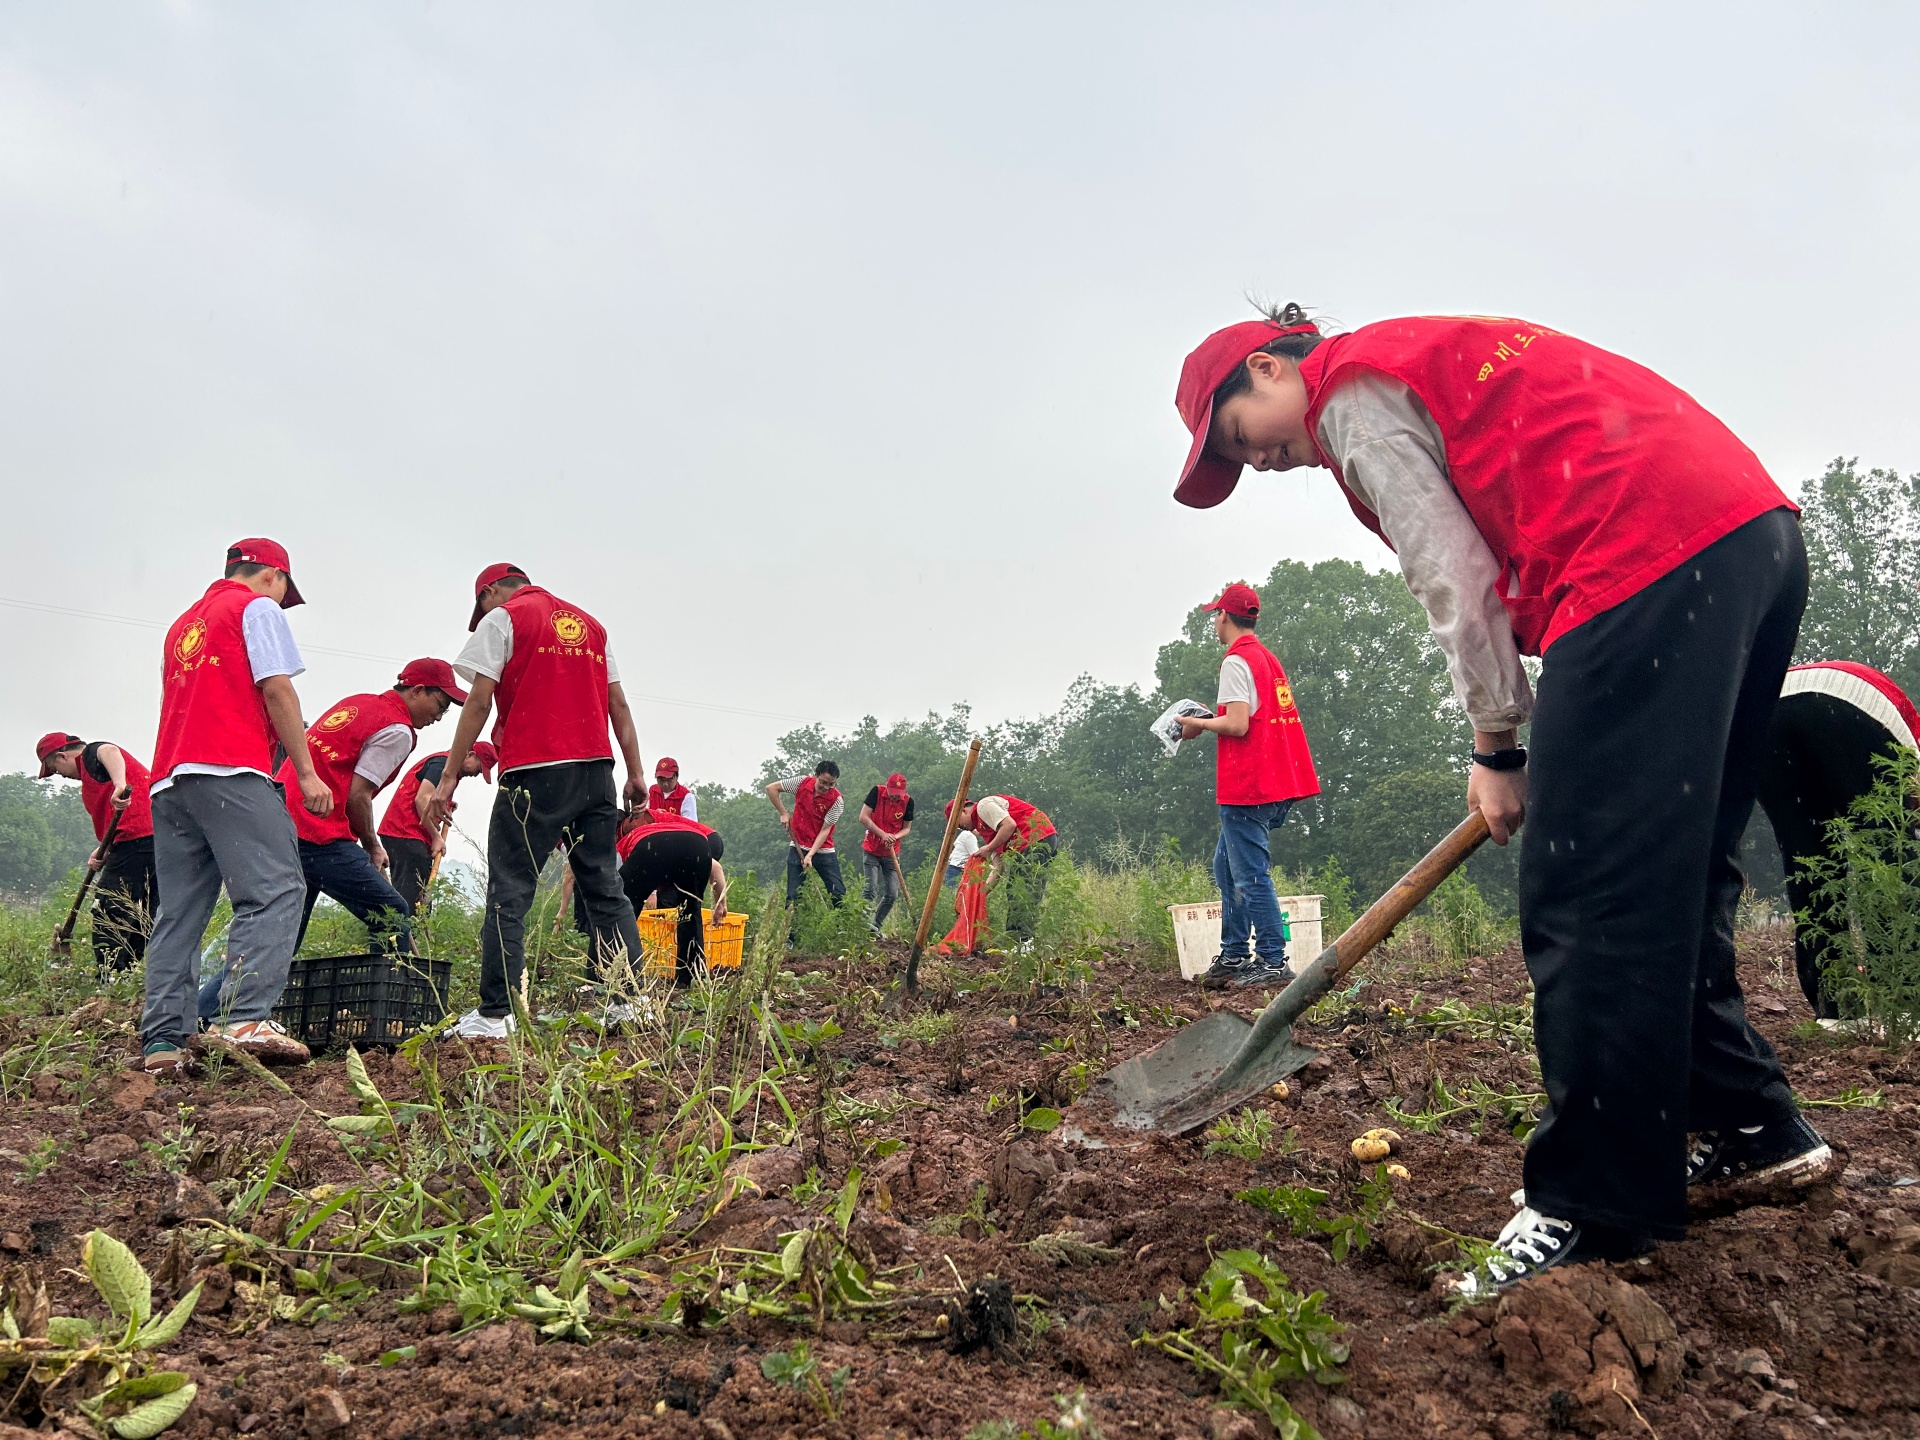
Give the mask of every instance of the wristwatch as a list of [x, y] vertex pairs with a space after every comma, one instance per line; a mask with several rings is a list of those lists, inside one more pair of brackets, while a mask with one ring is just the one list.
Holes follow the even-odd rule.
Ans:
[[1472, 763], [1497, 771], [1511, 771], [1525, 768], [1528, 762], [1528, 750], [1524, 747], [1515, 747], [1489, 752], [1472, 751]]

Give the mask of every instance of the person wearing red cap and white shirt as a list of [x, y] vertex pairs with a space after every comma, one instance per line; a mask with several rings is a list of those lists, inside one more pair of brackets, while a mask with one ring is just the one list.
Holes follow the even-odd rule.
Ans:
[[[1502, 1288], [1557, 1264], [1630, 1256], [1684, 1234], [1688, 1215], [1800, 1194], [1835, 1170], [1838, 1158], [1802, 1117], [1775, 1054], [1748, 1022], [1734, 966], [1733, 913], [1743, 882], [1735, 854], [1758, 788], [1767, 732], [1806, 600], [1807, 566], [1794, 506], [1747, 447], [1685, 392], [1634, 362], [1538, 324], [1483, 316], [1390, 319], [1330, 337], [1291, 306], [1212, 334], [1185, 361], [1175, 403], [1193, 438], [1175, 498], [1201, 508], [1227, 499], [1247, 463], [1259, 470], [1327, 466], [1359, 519], [1394, 548], [1411, 590], [1424, 604], [1474, 733], [1467, 798], [1502, 845], [1527, 821], [1520, 865], [1521, 940], [1535, 989], [1535, 1028], [1548, 1111], [1527, 1146], [1523, 1205], [1462, 1290]], [[1519, 656], [1545, 658], [1536, 706]], [[1517, 744], [1516, 726], [1532, 718], [1531, 755]]]
[[698, 821], [698, 804], [696, 792], [680, 782], [678, 761], [670, 757], [662, 757], [655, 765], [655, 783], [648, 788], [646, 808], [655, 811], [669, 811], [690, 820]]
[[[1795, 666], [1787, 672], [1773, 716], [1759, 798], [1781, 851], [1789, 904], [1795, 917], [1818, 915], [1824, 934], [1844, 932], [1847, 922], [1818, 891], [1801, 858], [1832, 855], [1828, 826], [1871, 790], [1880, 776], [1878, 762], [1915, 749], [1920, 732], [1920, 715], [1905, 692], [1881, 671], [1857, 662], [1821, 661]], [[1796, 922], [1795, 966], [1803, 993], [1824, 1027], [1840, 1026], [1840, 1008], [1823, 983], [1832, 957], [1824, 935]]]
[[[835, 828], [845, 809], [844, 797], [837, 787], [840, 770], [835, 761], [822, 759], [811, 775], [786, 777], [769, 783], [764, 790], [790, 837], [786, 869], [786, 905], [795, 905], [808, 868], [812, 868], [827, 888], [832, 905], [840, 906], [846, 892], [834, 844]], [[788, 948], [795, 948], [795, 938], [790, 931], [787, 941]], [[783, 805], [783, 797], [791, 797], [791, 812]]]
[[972, 829], [982, 842], [974, 857], [991, 868], [989, 886], [1004, 878], [1010, 882], [1006, 910], [1007, 931], [1025, 946], [1032, 944], [1052, 860], [1056, 853], [1056, 830], [1047, 814], [1029, 802], [1010, 794], [984, 796], [964, 810], [961, 824]]
[[1221, 951], [1202, 980], [1209, 989], [1257, 985], [1284, 986], [1295, 977], [1286, 960], [1283, 918], [1271, 877], [1270, 832], [1284, 824], [1295, 801], [1320, 793], [1320, 788], [1293, 691], [1280, 661], [1255, 636], [1261, 602], [1255, 589], [1236, 582], [1204, 609], [1213, 613], [1215, 637], [1229, 648], [1221, 666], [1216, 716], [1181, 720], [1184, 739], [1210, 732], [1218, 736], [1216, 789], [1222, 827], [1212, 869], [1222, 897]]
[[[416, 914], [424, 907], [435, 862], [445, 851], [444, 829], [426, 826], [424, 816], [433, 792], [443, 777], [448, 751], [437, 752], [414, 764], [401, 779], [379, 825], [378, 835], [388, 858], [389, 879]], [[462, 767], [461, 778], [481, 775], [490, 783], [498, 757], [494, 746], [481, 740], [471, 748]]]
[[141, 1034], [144, 1068], [157, 1075], [183, 1074], [189, 1063], [186, 1046], [198, 1027], [196, 979], [201, 943], [223, 885], [233, 905], [224, 970], [237, 977], [223, 1019], [209, 1031], [212, 1038], [271, 1062], [304, 1062], [309, 1052], [270, 1019], [296, 949], [306, 885], [287, 801], [273, 778], [276, 743], [298, 759], [290, 775], [307, 815], [326, 817], [335, 801], [308, 754], [298, 696], [291, 682], [305, 669], [283, 612], [303, 602], [283, 546], [257, 537], [229, 547], [224, 574], [168, 628], [162, 655], [162, 701], [150, 786], [157, 877], [164, 900], [148, 949]]
[[[80, 783], [82, 800], [100, 844], [89, 858], [88, 867], [99, 871], [93, 933], [96, 958], [103, 980], [142, 961], [160, 898], [155, 871], [149, 771], [131, 752], [108, 742], [88, 742], [64, 731], [43, 736], [35, 748], [40, 762], [39, 779], [56, 775]], [[104, 843], [115, 813], [120, 816], [112, 847], [105, 850]]]
[[862, 859], [867, 899], [880, 898], [869, 925], [878, 937], [887, 916], [902, 894], [902, 882], [897, 860], [902, 842], [911, 831], [915, 805], [903, 773], [891, 773], [883, 784], [870, 788], [858, 815], [863, 828]]
[[611, 731], [625, 761], [624, 803], [631, 809], [643, 805], [647, 791], [638, 738], [604, 629], [589, 613], [539, 587], [516, 565], [495, 563], [478, 575], [468, 641], [454, 667], [473, 687], [424, 819], [430, 828], [444, 822], [461, 770], [491, 710], [499, 708], [492, 739], [499, 753], [500, 787], [489, 825], [486, 918], [483, 926], [479, 1006], [461, 1017], [453, 1033], [468, 1038], [504, 1038], [514, 1027], [512, 997], [523, 986], [524, 925], [541, 869], [564, 834], [569, 839], [569, 863], [593, 929], [591, 962], [602, 974], [623, 949], [636, 965], [642, 953], [633, 910], [620, 883], [615, 843], [622, 810], [614, 788]]

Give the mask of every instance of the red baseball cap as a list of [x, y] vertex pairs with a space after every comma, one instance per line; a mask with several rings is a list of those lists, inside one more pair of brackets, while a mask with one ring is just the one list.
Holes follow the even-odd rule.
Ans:
[[1209, 508], [1223, 502], [1237, 485], [1243, 466], [1207, 451], [1215, 392], [1249, 356], [1279, 337], [1321, 333], [1314, 323], [1285, 326], [1266, 319], [1241, 322], [1212, 333], [1185, 358], [1176, 395], [1176, 409], [1194, 438], [1173, 495], [1179, 502], [1194, 508]]
[[469, 623], [469, 631], [474, 632], [484, 615], [479, 603], [479, 597], [490, 585], [510, 576], [516, 576], [523, 580], [530, 579], [523, 570], [515, 564], [502, 562], [489, 565], [480, 572], [474, 586], [475, 604]]
[[456, 705], [463, 705], [468, 697], [468, 692], [460, 688], [453, 667], [446, 661], [426, 656], [408, 663], [396, 678], [400, 686], [424, 686], [442, 689]]
[[291, 575], [288, 553], [283, 546], [269, 539], [255, 537], [239, 540], [229, 547], [226, 556], [226, 563], [245, 562], [261, 564], [278, 570], [287, 575], [288, 583], [287, 593], [281, 604], [281, 608], [290, 608], [305, 602]]
[[906, 777], [901, 773], [896, 772], [888, 776], [884, 788], [894, 792], [904, 792], [907, 787]]
[[1215, 601], [1202, 608], [1206, 611], [1224, 611], [1231, 615], [1257, 617], [1260, 611], [1260, 600], [1256, 590], [1242, 582], [1235, 582], [1227, 586]]
[[35, 754], [41, 763], [37, 778], [44, 779], [49, 777], [53, 772], [48, 762], [53, 755], [73, 745], [83, 744], [81, 737], [62, 732], [50, 732], [36, 741]]
[[671, 757], [662, 756], [657, 762], [654, 773], [657, 779], [669, 774], [677, 775], [679, 771], [678, 761]]
[[483, 776], [490, 784], [499, 759], [497, 750], [490, 742], [478, 741], [471, 746], [470, 754], [481, 762]]

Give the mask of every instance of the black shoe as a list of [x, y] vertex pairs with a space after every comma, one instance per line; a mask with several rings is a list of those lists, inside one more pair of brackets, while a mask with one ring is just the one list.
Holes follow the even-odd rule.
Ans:
[[1750, 1206], [1794, 1203], [1813, 1187], [1835, 1176], [1845, 1161], [1800, 1114], [1762, 1126], [1697, 1133], [1690, 1141], [1686, 1175], [1689, 1214], [1716, 1214]]
[[1234, 987], [1242, 983], [1256, 969], [1256, 963], [1251, 956], [1234, 956], [1217, 955], [1201, 977], [1202, 987], [1209, 990], [1220, 990]]
[[1455, 1293], [1473, 1300], [1502, 1291], [1555, 1267], [1598, 1261], [1628, 1260], [1652, 1252], [1655, 1244], [1648, 1236], [1548, 1217], [1524, 1204], [1492, 1244], [1494, 1252], [1453, 1286]]
[[1255, 957], [1250, 966], [1233, 981], [1236, 988], [1264, 987], [1282, 990], [1297, 977], [1294, 971], [1283, 960], [1277, 963], [1265, 961]]

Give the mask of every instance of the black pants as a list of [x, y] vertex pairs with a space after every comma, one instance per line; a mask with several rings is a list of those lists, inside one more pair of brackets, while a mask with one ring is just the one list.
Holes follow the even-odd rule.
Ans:
[[432, 872], [432, 850], [427, 842], [408, 837], [380, 836], [381, 843], [389, 858], [389, 875], [392, 885], [417, 915], [422, 909], [426, 901], [429, 877]]
[[1049, 836], [1035, 841], [1024, 850], [1006, 852], [1002, 858], [1006, 869], [1003, 883], [1007, 886], [1006, 912], [1008, 933], [1021, 941], [1033, 940], [1051, 866], [1056, 853], [1055, 839]]
[[[832, 904], [838, 907], [845, 895], [845, 887], [836, 853], [827, 851], [816, 852], [811, 863], [814, 870], [828, 890]], [[786, 863], [786, 902], [789, 907], [796, 903], [807, 868], [803, 863], [803, 852], [790, 842]]]
[[355, 840], [342, 840], [320, 844], [299, 841], [300, 860], [307, 886], [295, 950], [302, 944], [318, 897], [323, 893], [343, 906], [367, 927], [371, 953], [412, 953], [410, 922], [412, 908], [398, 890], [383, 877], [364, 848]]
[[536, 891], [540, 872], [564, 832], [572, 838], [569, 861], [592, 924], [591, 962], [597, 971], [622, 948], [638, 963], [641, 948], [632, 909], [621, 886], [614, 841], [620, 817], [613, 784], [613, 762], [609, 759], [519, 769], [502, 774], [489, 825], [486, 911], [482, 925], [480, 1014], [497, 1019], [511, 1013], [511, 996], [521, 983], [525, 960], [524, 921]]
[[102, 976], [122, 972], [144, 961], [147, 944], [159, 906], [159, 897], [153, 838], [149, 835], [117, 842], [109, 851], [96, 880], [96, 899], [92, 923], [94, 954]]
[[[1868, 792], [1879, 777], [1873, 759], [1898, 755], [1899, 741], [1868, 714], [1835, 696], [1802, 692], [1782, 699], [1777, 704], [1768, 738], [1768, 757], [1758, 796], [1779, 843], [1790, 904], [1796, 915], [1815, 907], [1814, 886], [1799, 858], [1828, 854], [1827, 823], [1844, 815], [1854, 801]], [[1800, 986], [1817, 1016], [1837, 1016], [1837, 1005], [1821, 991], [1821, 978], [1829, 946], [1796, 927], [1795, 960]], [[1829, 918], [1828, 929], [1845, 928]]]
[[676, 943], [676, 984], [688, 984], [703, 971], [705, 963], [702, 901], [709, 884], [713, 859], [707, 836], [693, 831], [669, 831], [642, 837], [627, 858], [619, 875], [632, 908], [639, 912], [649, 896], [656, 896], [660, 908], [677, 908]]
[[1771, 1048], [1749, 1025], [1734, 968], [1733, 916], [1744, 881], [1734, 858], [1757, 791], [1770, 721], [1806, 600], [1807, 565], [1796, 519], [1784, 508], [1755, 519], [1632, 597], [1558, 639], [1546, 659], [1531, 730], [1531, 799], [1520, 861], [1521, 940], [1535, 988], [1535, 1029], [1548, 1108], [1524, 1159], [1528, 1204], [1551, 1216], [1671, 1239], [1684, 1235], [1686, 1133], [1765, 1123], [1796, 1112], [1790, 1089]]

